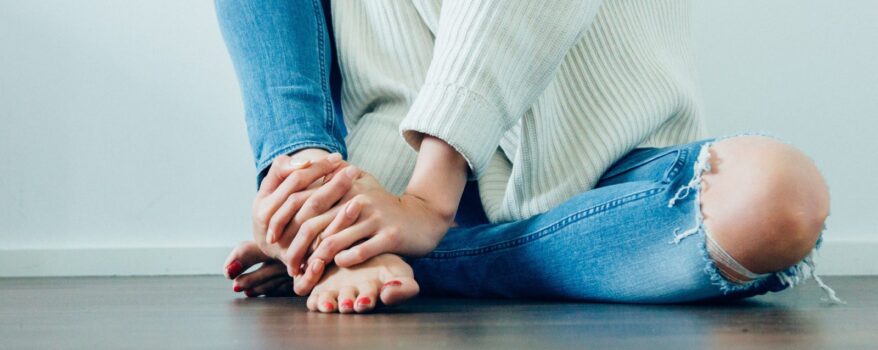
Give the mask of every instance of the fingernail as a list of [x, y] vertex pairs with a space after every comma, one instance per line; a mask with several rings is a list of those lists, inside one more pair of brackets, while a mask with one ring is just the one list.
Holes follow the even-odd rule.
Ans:
[[356, 214], [357, 209], [358, 211], [358, 202], [356, 201], [351, 201], [347, 206], [345, 209], [345, 216], [346, 214], [349, 218], [353, 218]]
[[327, 301], [324, 305], [325, 309], [328, 310], [332, 310], [334, 309], [334, 305], [332, 303], [328, 302]]
[[273, 243], [274, 239], [274, 233], [273, 229], [268, 229], [268, 231], [266, 233], [266, 243], [271, 244]]
[[245, 290], [245, 295], [248, 297], [255, 297], [256, 295], [256, 294], [252, 289], [249, 289]]
[[336, 153], [329, 154], [326, 158], [329, 162], [334, 163], [336, 163], [342, 160], [342, 158], [341, 154], [336, 152]]
[[345, 299], [341, 304], [340, 306], [343, 308], [348, 309], [352, 309], [354, 306], [353, 300], [349, 299]]
[[352, 252], [348, 250], [344, 250], [346, 251], [339, 252], [336, 256], [336, 259], [344, 260], [353, 258]]
[[308, 167], [311, 163], [311, 161], [309, 160], [305, 160], [293, 159], [290, 161], [290, 165], [292, 169], [299, 169]]
[[242, 264], [238, 261], [237, 260], [230, 263], [227, 267], [227, 272], [229, 276], [229, 278], [234, 278], [238, 276], [242, 271], [243, 273], [243, 268]]
[[244, 289], [240, 286], [236, 285], [234, 286], [233, 287], [233, 291], [237, 293], [243, 291]]
[[320, 259], [315, 259], [315, 260], [312, 264], [311, 269], [314, 274], [321, 274], [324, 264], [324, 262]]
[[363, 297], [358, 299], [357, 300], [357, 304], [367, 306], [371, 304], [371, 299], [367, 297]]
[[403, 284], [399, 281], [395, 280], [387, 282], [382, 286], [387, 287], [395, 287], [400, 286]]
[[350, 179], [354, 179], [358, 174], [359, 173], [359, 169], [353, 166], [349, 166], [343, 170], [345, 176]]

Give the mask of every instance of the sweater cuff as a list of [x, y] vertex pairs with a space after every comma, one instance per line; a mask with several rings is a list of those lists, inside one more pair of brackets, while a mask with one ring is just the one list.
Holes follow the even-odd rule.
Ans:
[[425, 134], [441, 139], [452, 147], [464, 157], [472, 171], [468, 177], [471, 180], [476, 179], [483, 173], [496, 150], [503, 134], [508, 128], [504, 123], [504, 119], [500, 111], [477, 93], [459, 86], [440, 84], [427, 84], [423, 86], [405, 118], [400, 125], [400, 131], [407, 143], [417, 151]]

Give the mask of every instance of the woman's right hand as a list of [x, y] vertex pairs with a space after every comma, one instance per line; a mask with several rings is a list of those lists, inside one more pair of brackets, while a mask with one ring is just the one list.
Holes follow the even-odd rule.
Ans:
[[[346, 195], [353, 183], [353, 179], [359, 177], [359, 170], [343, 161], [339, 153], [329, 154], [325, 151], [317, 149], [306, 149], [289, 156], [282, 155], [275, 159], [259, 190], [253, 203], [253, 232], [255, 241], [267, 256], [277, 259], [289, 245], [303, 223], [327, 211]], [[299, 267], [290, 267], [291, 275], [300, 273]]]
[[[308, 199], [323, 182], [323, 178], [337, 170], [343, 163], [340, 155], [336, 153], [332, 154], [321, 149], [310, 148], [296, 152], [290, 156], [281, 155], [274, 159], [253, 201], [252, 212], [253, 239], [265, 255], [274, 258], [278, 258], [284, 249], [273, 243], [278, 241], [278, 236], [274, 232], [285, 229], [286, 223], [279, 228], [280, 223], [277, 219], [272, 220], [278, 210], [294, 196], [296, 201], [303, 201]], [[288, 204], [286, 209], [291, 209]]]

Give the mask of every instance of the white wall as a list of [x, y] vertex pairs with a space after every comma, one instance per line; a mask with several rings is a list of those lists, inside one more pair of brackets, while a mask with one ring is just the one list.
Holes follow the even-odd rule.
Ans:
[[[252, 161], [246, 139], [239, 94], [231, 66], [218, 31], [211, 1], [84, 1], [37, 0], [0, 2], [0, 275], [216, 273], [228, 247], [249, 236], [248, 211], [254, 185]], [[878, 66], [873, 62], [878, 53], [878, 1], [712, 1], [696, 0], [694, 8], [694, 32], [709, 127], [714, 135], [744, 130], [766, 130], [791, 140], [813, 157], [830, 182], [833, 206], [826, 235], [827, 243], [822, 269], [831, 273], [878, 273], [878, 243], [876, 214], [878, 183], [867, 176], [878, 173], [877, 140], [870, 134], [878, 130]]]

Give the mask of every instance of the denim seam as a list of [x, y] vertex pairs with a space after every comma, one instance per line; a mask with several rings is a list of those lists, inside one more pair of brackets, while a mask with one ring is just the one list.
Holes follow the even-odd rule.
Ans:
[[[317, 33], [318, 64], [320, 71], [320, 77], [322, 96], [324, 100], [324, 120], [326, 124], [326, 130], [334, 130], [335, 124], [335, 116], [333, 111], [331, 91], [329, 87], [328, 76], [325, 65], [327, 64], [325, 54], [326, 52], [324, 36], [329, 28], [323, 17], [323, 11], [328, 10], [323, 8], [319, 0], [312, 0], [312, 7], [321, 9], [321, 11], [313, 11], [315, 16], [315, 20], [318, 27], [315, 33]], [[331, 57], [330, 62], [331, 65]]]
[[688, 160], [689, 154], [689, 149], [682, 148], [677, 150], [678, 154], [677, 158], [674, 164], [666, 173], [662, 183], [666, 184], [670, 183], [672, 179], [676, 176], [685, 165]]
[[644, 191], [638, 192], [576, 212], [556, 222], [533, 233], [514, 239], [474, 249], [465, 249], [446, 251], [435, 251], [424, 258], [439, 259], [446, 259], [464, 256], [471, 256], [484, 254], [504, 249], [517, 247], [537, 240], [544, 237], [548, 236], [569, 225], [595, 215], [625, 204], [657, 194], [665, 190], [665, 187], [658, 187]]

